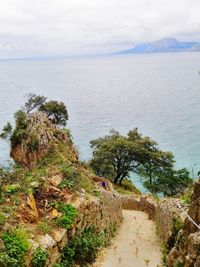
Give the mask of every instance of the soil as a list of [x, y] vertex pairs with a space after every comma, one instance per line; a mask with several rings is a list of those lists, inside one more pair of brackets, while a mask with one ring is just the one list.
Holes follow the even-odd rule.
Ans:
[[103, 250], [100, 254], [98, 259], [93, 265], [93, 267], [152, 267], [161, 267], [161, 260], [160, 243], [156, 233], [156, 227], [154, 222], [148, 219], [148, 215], [143, 212], [138, 211], [134, 211], [123, 210], [124, 220], [118, 232], [111, 245]]

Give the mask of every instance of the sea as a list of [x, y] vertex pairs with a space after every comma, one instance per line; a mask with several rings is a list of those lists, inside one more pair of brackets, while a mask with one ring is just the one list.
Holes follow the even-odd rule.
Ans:
[[[88, 161], [91, 157], [90, 140], [107, 135], [112, 128], [123, 134], [136, 127], [144, 135], [149, 136], [158, 142], [161, 149], [174, 152], [177, 168], [187, 167], [190, 171], [191, 176], [195, 179], [200, 168], [200, 53], [176, 53], [146, 54], [72, 58], [6, 60], [0, 61], [0, 130], [7, 121], [13, 122], [13, 115], [24, 103], [26, 94], [34, 93], [46, 96], [50, 99], [62, 101], [68, 106], [69, 118], [67, 127], [71, 129], [74, 142], [79, 152], [81, 160]], [[0, 165], [6, 166], [10, 162], [9, 153], [9, 145], [1, 139], [0, 144]], [[134, 177], [136, 183], [140, 185], [140, 178]]]

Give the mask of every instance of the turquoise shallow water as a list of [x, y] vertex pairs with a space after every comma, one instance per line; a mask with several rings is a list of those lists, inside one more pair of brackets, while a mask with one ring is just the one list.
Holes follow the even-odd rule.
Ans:
[[[200, 69], [200, 53], [171, 53], [169, 54], [157, 54], [109, 57], [94, 58], [37, 60], [5, 61], [0, 61], [0, 128], [7, 121], [12, 119], [12, 115], [23, 103], [25, 93], [34, 92], [42, 94], [54, 99], [62, 100], [67, 104], [70, 117], [68, 125], [71, 128], [75, 143], [80, 153], [81, 158], [85, 160], [89, 159], [91, 155], [89, 144], [90, 140], [108, 133], [112, 127], [123, 133], [137, 126], [140, 131], [158, 141], [162, 149], [170, 150], [176, 155], [177, 167], [187, 167], [192, 171], [192, 175], [196, 176], [196, 173], [200, 168], [200, 77], [198, 73]], [[0, 145], [0, 161], [3, 165], [9, 158], [8, 145], [1, 140]]]

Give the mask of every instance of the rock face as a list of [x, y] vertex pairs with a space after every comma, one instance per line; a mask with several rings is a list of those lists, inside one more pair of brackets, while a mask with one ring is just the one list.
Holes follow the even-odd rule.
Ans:
[[[183, 264], [180, 266], [189, 267], [200, 267], [200, 230], [195, 226], [193, 222], [187, 218], [186, 217], [185, 222], [183, 228], [179, 233], [176, 242], [174, 246], [170, 252], [168, 257], [169, 263], [169, 267], [177, 266], [175, 265], [177, 264]], [[200, 182], [196, 182], [195, 186], [191, 204], [188, 212], [189, 216], [195, 221], [197, 225], [200, 225]]]
[[[64, 142], [70, 140], [67, 134], [64, 130], [58, 129], [56, 127], [47, 117], [44, 113], [40, 112], [35, 112], [37, 113], [28, 114], [26, 119], [27, 123], [27, 127], [24, 131], [23, 137], [20, 141], [16, 142], [12, 145], [10, 155], [15, 161], [28, 167], [28, 168], [35, 167], [39, 160], [41, 160], [48, 152], [48, 151], [53, 143], [55, 145], [58, 139]], [[21, 131], [16, 127], [15, 131]]]

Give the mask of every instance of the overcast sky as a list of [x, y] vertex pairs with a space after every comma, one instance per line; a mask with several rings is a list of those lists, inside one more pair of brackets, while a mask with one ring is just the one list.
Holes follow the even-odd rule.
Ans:
[[66, 55], [104, 53], [131, 47], [140, 42], [156, 40], [165, 37], [176, 37], [181, 40], [194, 40], [200, 41], [200, 0], [0, 0], [0, 58], [58, 55]]

